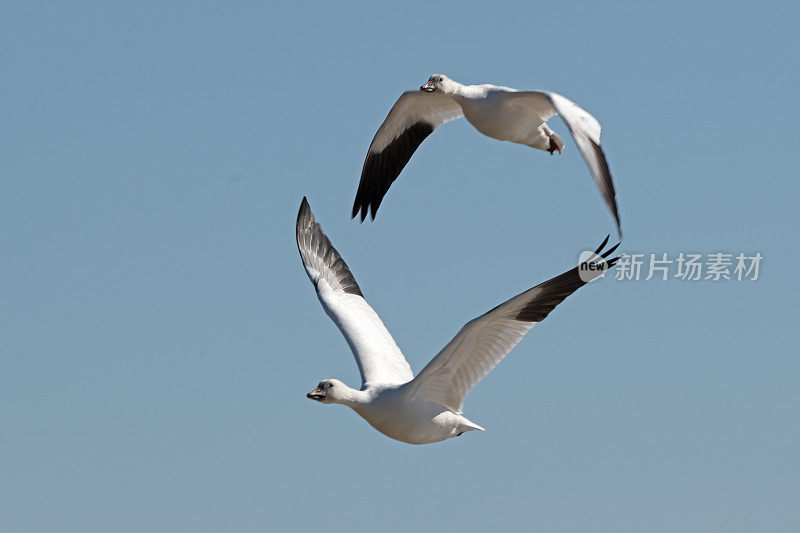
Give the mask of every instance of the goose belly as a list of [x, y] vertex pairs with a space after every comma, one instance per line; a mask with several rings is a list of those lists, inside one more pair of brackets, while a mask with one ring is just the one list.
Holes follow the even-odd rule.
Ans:
[[393, 439], [412, 444], [423, 444], [437, 442], [453, 437], [459, 432], [462, 425], [460, 416], [441, 406], [427, 403], [412, 405], [405, 404], [402, 408], [382, 409], [378, 406], [358, 413], [374, 428], [385, 435]]
[[481, 133], [494, 139], [528, 145], [533, 143], [540, 144], [542, 135], [539, 129], [542, 123], [539, 118], [528, 113], [521, 106], [505, 105], [499, 102], [485, 101], [481, 105], [463, 106], [465, 118]]

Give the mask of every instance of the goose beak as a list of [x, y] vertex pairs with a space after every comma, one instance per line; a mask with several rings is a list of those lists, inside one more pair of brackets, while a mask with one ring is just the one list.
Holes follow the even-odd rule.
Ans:
[[317, 387], [306, 395], [308, 399], [316, 400], [318, 401], [324, 398], [325, 396], [323, 389], [319, 387]]
[[434, 92], [435, 90], [435, 86], [432, 81], [428, 81], [428, 82], [420, 87], [420, 90], [423, 91], [430, 92]]

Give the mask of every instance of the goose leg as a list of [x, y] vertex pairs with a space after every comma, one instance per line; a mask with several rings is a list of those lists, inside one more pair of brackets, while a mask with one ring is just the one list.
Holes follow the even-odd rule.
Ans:
[[564, 144], [561, 140], [556, 134], [552, 134], [549, 139], [549, 147], [546, 149], [552, 156], [557, 150], [560, 154]]

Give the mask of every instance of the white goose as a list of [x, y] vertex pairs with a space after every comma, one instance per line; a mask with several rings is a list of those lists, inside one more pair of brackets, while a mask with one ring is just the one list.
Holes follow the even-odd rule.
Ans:
[[[534, 325], [542, 320], [564, 299], [586, 283], [586, 273], [576, 267], [513, 298], [468, 323], [415, 378], [409, 365], [379, 317], [366, 301], [350, 270], [316, 221], [305, 197], [299, 211], [296, 228], [297, 245], [306, 271], [326, 312], [344, 335], [355, 357], [362, 379], [361, 390], [352, 389], [337, 379], [324, 379], [306, 397], [324, 403], [339, 403], [350, 407], [376, 429], [390, 438], [413, 444], [433, 443], [457, 436], [468, 431], [484, 429], [462, 416], [462, 402], [467, 393], [498, 364]], [[607, 237], [595, 253], [596, 263], [602, 265], [597, 256], [608, 241]], [[618, 244], [601, 254], [604, 260], [617, 248]], [[615, 257], [604, 263], [610, 267], [617, 261]]]
[[376, 134], [368, 150], [352, 211], [352, 218], [359, 214], [362, 222], [370, 211], [373, 220], [386, 193], [424, 139], [441, 125], [463, 116], [480, 132], [495, 139], [517, 143], [553, 153], [564, 148], [564, 142], [545, 122], [559, 113], [570, 130], [614, 219], [621, 237], [621, 229], [614, 187], [605, 155], [600, 146], [600, 124], [593, 116], [568, 99], [556, 93], [547, 91], [518, 91], [512, 88], [488, 84], [476, 85], [463, 85], [441, 74], [431, 76], [419, 91], [406, 91], [396, 102]]

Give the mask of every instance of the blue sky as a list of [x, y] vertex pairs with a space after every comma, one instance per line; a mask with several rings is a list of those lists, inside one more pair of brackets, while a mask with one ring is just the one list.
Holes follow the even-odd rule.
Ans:
[[[799, 529], [800, 447], [796, 306], [798, 210], [797, 6], [791, 3], [531, 3], [467, 3], [445, 4], [140, 3], [136, 4], [4, 2], [0, 10], [0, 250], [0, 522], [6, 531], [210, 531], [422, 529], [477, 531], [504, 526], [546, 531], [790, 531]], [[616, 183], [627, 252], [759, 252], [765, 257], [758, 282], [599, 281], [575, 294], [539, 325], [466, 399], [465, 414], [488, 431], [419, 448], [389, 440], [344, 407], [316, 405], [303, 396], [320, 378], [335, 377], [357, 387], [358, 371], [342, 337], [325, 316], [301, 267], [294, 241], [295, 214], [304, 195], [416, 372], [470, 319], [575, 264], [579, 252], [597, 244], [614, 226], [573, 143], [559, 157], [484, 138], [462, 120], [445, 126], [425, 142], [389, 193], [375, 222], [361, 225], [348, 219], [363, 159], [372, 136], [397, 96], [438, 71], [466, 83], [487, 82], [560, 92], [592, 112], [603, 123], [603, 141]]]

